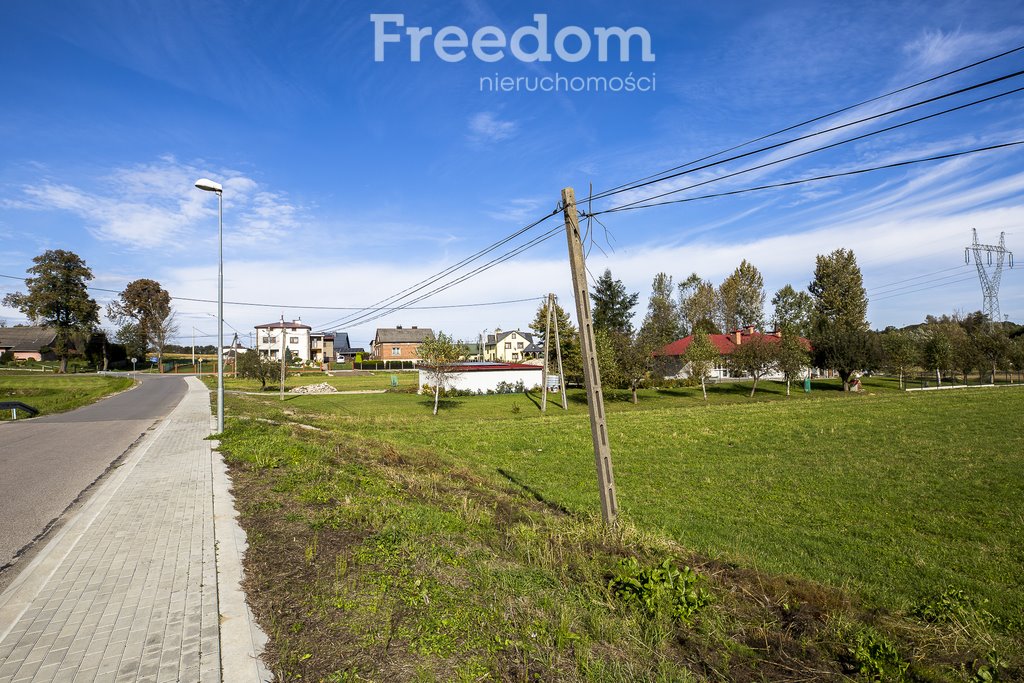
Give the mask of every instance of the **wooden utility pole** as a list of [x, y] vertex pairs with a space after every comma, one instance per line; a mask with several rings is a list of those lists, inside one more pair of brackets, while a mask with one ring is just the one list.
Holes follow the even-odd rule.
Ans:
[[548, 388], [547, 382], [548, 372], [548, 354], [550, 346], [550, 341], [551, 319], [552, 315], [551, 302], [554, 294], [549, 294], [548, 297], [546, 322], [543, 351], [542, 387], [541, 408], [542, 413], [546, 412], [546, 408]]
[[284, 386], [286, 374], [286, 345], [284, 317], [282, 313], [281, 320], [281, 347], [280, 370], [280, 385], [279, 389], [280, 393], [280, 400], [284, 401]]
[[[561, 398], [561, 405], [564, 410], [568, 410], [566, 394], [565, 379], [563, 368], [559, 334], [559, 323], [556, 309], [554, 316], [554, 330], [555, 346]], [[554, 294], [551, 294], [551, 308], [554, 309], [557, 304]]]
[[570, 187], [562, 190], [562, 200], [575, 302], [578, 318], [584, 377], [602, 510], [602, 518], [606, 525], [615, 525], [617, 514], [617, 504], [610, 448], [604, 411], [603, 397], [592, 324], [586, 269], [579, 228], [574, 190]]

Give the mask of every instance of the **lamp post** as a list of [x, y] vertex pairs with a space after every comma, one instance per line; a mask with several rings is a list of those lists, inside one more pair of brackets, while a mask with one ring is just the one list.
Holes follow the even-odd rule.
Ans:
[[218, 239], [218, 306], [217, 365], [217, 430], [220, 434], [224, 429], [224, 397], [223, 374], [223, 189], [221, 184], [205, 178], [196, 181], [195, 186], [199, 189], [216, 193], [218, 197], [219, 208]]

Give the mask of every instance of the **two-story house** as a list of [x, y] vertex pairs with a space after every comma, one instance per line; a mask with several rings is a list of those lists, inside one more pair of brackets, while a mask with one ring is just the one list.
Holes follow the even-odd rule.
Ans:
[[267, 356], [271, 359], [280, 359], [282, 351], [282, 342], [287, 350], [291, 352], [293, 358], [298, 358], [307, 363], [311, 358], [311, 327], [302, 323], [301, 320], [290, 322], [274, 322], [256, 326], [256, 350], [262, 355]]
[[533, 333], [517, 330], [503, 331], [499, 328], [492, 334], [488, 334], [485, 346], [485, 359], [490, 360], [511, 363], [518, 362], [543, 355], [543, 349], [535, 343]]
[[395, 328], [378, 328], [371, 344], [371, 353], [373, 358], [377, 360], [404, 360], [418, 362], [418, 348], [426, 339], [433, 336], [433, 331], [429, 328], [395, 326]]

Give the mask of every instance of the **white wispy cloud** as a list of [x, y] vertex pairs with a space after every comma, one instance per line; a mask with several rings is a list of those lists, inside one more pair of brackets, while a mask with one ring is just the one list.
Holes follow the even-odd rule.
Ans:
[[494, 112], [479, 112], [470, 118], [468, 124], [468, 138], [471, 143], [478, 144], [503, 141], [516, 135], [519, 129], [519, 124], [511, 120], [501, 120]]
[[198, 234], [208, 235], [210, 222], [216, 220], [216, 204], [209, 195], [193, 186], [196, 178], [208, 176], [223, 179], [225, 209], [235, 215], [225, 226], [225, 233], [237, 244], [257, 244], [276, 243], [298, 227], [301, 210], [282, 193], [269, 190], [253, 179], [237, 172], [206, 168], [201, 165], [182, 163], [169, 155], [154, 162], [119, 168], [102, 177], [75, 184], [47, 181], [22, 188], [22, 196], [5, 199], [4, 207], [40, 211], [60, 210], [76, 215], [95, 239], [129, 250], [181, 250], [190, 248]]

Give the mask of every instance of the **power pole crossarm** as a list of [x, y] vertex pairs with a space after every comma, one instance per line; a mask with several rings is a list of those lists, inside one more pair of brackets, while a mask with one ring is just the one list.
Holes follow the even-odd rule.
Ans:
[[[973, 254], [983, 294], [983, 311], [990, 325], [1001, 321], [1000, 309], [998, 297], [1002, 271], [1005, 262], [1013, 269], [1013, 253], [1005, 248], [1005, 233], [1001, 232], [998, 245], [985, 245], [979, 243], [976, 229], [972, 229], [973, 237], [973, 244], [965, 249], [965, 262], [969, 263]], [[991, 275], [986, 269], [986, 265], [992, 268]]]
[[562, 192], [562, 200], [574, 294], [578, 320], [584, 376], [591, 427], [603, 519], [606, 525], [614, 525], [617, 517], [617, 503], [610, 448], [604, 410], [602, 389], [593, 331], [585, 262], [579, 229], [577, 209], [573, 188], [565, 188]]

